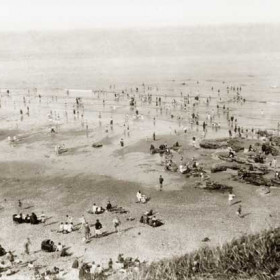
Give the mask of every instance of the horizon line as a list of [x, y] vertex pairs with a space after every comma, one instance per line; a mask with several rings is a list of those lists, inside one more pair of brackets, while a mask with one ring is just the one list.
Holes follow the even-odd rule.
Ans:
[[111, 31], [139, 31], [143, 30], [144, 31], [170, 29], [198, 28], [207, 28], [216, 27], [220, 28], [225, 27], [223, 28], [230, 27], [237, 27], [260, 26], [280, 26], [280, 21], [278, 22], [236, 22], [228, 23], [230, 22], [224, 23], [203, 23], [197, 24], [195, 23], [191, 24], [173, 25], [168, 25], [156, 26], [158, 25], [150, 26], [125, 26], [105, 27], [101, 27], [67, 28], [56, 28], [58, 29], [50, 28], [18, 30], [14, 29], [8, 30], [0, 30], [0, 34], [15, 33], [13, 34], [20, 33], [43, 33], [56, 32], [60, 33], [71, 32], [75, 32], [98, 31], [102, 31], [106, 32]]

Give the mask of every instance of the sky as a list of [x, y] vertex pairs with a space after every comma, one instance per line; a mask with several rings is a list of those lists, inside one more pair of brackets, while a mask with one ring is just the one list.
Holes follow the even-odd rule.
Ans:
[[63, 30], [84, 29], [103, 28], [107, 29], [122, 28], [146, 28], [155, 27], [178, 26], [220, 24], [224, 24], [265, 23], [280, 23], [280, 0], [136, 0], [25, 0], [0, 0], [0, 31], [18, 31], [41, 30]]

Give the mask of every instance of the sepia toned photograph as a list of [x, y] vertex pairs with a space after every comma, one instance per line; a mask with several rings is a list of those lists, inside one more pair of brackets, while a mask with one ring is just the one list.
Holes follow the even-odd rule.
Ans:
[[30, 0], [0, 0], [0, 280], [246, 280], [280, 280], [280, 2], [275, 0]]

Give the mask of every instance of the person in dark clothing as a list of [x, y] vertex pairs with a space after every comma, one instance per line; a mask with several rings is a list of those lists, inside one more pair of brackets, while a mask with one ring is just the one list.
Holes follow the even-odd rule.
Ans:
[[5, 249], [0, 245], [0, 256], [4, 256], [6, 253]]
[[33, 211], [30, 218], [30, 223], [33, 224], [38, 224], [39, 222], [39, 221], [35, 213]]
[[121, 138], [120, 143], [121, 147], [124, 147], [124, 142], [123, 138]]
[[72, 268], [77, 269], [79, 268], [79, 263], [78, 258], [76, 258], [73, 263], [72, 266]]
[[99, 236], [103, 233], [101, 233], [102, 225], [98, 219], [97, 218], [95, 225], [95, 234], [97, 238]]
[[162, 191], [164, 179], [163, 178], [161, 174], [159, 177], [160, 191]]
[[108, 201], [106, 208], [107, 211], [111, 211], [112, 209], [112, 205], [110, 201]]

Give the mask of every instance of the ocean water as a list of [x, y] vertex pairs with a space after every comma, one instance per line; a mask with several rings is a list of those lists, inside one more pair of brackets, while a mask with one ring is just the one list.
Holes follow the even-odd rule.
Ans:
[[[226, 90], [226, 85], [242, 86], [242, 94], [248, 101], [244, 106], [235, 105], [237, 112], [245, 122], [253, 125], [261, 121], [263, 126], [275, 128], [280, 118], [280, 25], [237, 25], [233, 26], [183, 27], [178, 28], [123, 30], [95, 30], [51, 32], [0, 33], [0, 88], [19, 89], [31, 88], [46, 89], [108, 89], [110, 84], [115, 84], [117, 89], [134, 87], [143, 83], [157, 86], [160, 90], [160, 94], [176, 95], [190, 93], [205, 96], [212, 95], [211, 87], [220, 88], [223, 95]], [[265, 115], [259, 115], [262, 109]], [[186, 82], [186, 86], [181, 85]]]

